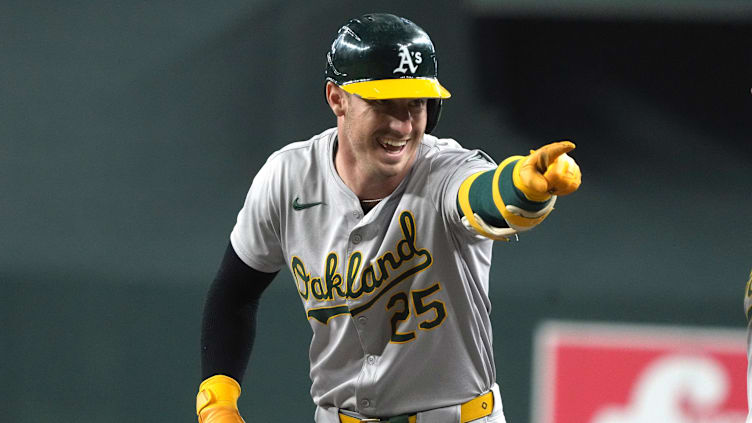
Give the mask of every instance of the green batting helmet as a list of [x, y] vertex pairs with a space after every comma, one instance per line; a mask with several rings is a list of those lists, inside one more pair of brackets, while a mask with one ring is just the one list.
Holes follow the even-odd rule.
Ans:
[[426, 32], [410, 20], [390, 14], [372, 13], [351, 20], [340, 29], [327, 54], [325, 77], [348, 92], [365, 99], [428, 98], [426, 133], [430, 133], [438, 122], [442, 101], [452, 95], [439, 82], [437, 76], [437, 63], [434, 45]]

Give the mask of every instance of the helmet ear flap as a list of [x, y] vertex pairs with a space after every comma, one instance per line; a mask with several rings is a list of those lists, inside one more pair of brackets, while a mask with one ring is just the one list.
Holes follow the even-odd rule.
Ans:
[[439, 120], [441, 113], [441, 109], [443, 101], [441, 98], [435, 98], [433, 99], [427, 99], [426, 109], [427, 111], [427, 119], [425, 133], [430, 134], [436, 126]]

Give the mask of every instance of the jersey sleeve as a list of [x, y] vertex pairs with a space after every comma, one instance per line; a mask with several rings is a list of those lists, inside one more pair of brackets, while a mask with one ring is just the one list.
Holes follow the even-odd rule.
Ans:
[[231, 233], [230, 240], [233, 247], [239, 258], [249, 266], [261, 272], [272, 273], [280, 270], [284, 265], [284, 258], [280, 240], [280, 216], [278, 200], [273, 194], [280, 191], [279, 173], [276, 168], [277, 161], [272, 156], [260, 170], [254, 178], [243, 207], [238, 214], [236, 223]]
[[[475, 174], [496, 169], [496, 164], [487, 154], [480, 150], [468, 150], [461, 148], [456, 142], [448, 148], [442, 148], [431, 161], [430, 184], [439, 188], [435, 192], [436, 198], [432, 199], [443, 215], [445, 220], [452, 223], [456, 227], [472, 236], [478, 234], [463, 219], [457, 206], [457, 197], [461, 184], [468, 178]], [[453, 141], [451, 140], [439, 140], [443, 141]]]

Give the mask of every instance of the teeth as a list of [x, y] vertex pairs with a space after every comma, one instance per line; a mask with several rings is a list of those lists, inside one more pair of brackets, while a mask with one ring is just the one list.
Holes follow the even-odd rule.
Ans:
[[407, 140], [393, 140], [383, 139], [380, 141], [384, 144], [395, 147], [401, 147], [407, 144]]

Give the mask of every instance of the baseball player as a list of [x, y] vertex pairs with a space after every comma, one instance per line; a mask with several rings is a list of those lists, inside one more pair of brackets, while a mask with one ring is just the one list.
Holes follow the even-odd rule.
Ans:
[[546, 145], [523, 156], [509, 157], [498, 165], [481, 151], [464, 149], [455, 141], [429, 135], [438, 121], [442, 102], [451, 95], [438, 81], [435, 49], [427, 33], [409, 20], [389, 14], [367, 14], [351, 20], [340, 29], [326, 56], [325, 95], [337, 125], [302, 142], [293, 142], [271, 155], [255, 176], [232, 233], [223, 261], [207, 296], [202, 327], [202, 381], [197, 398], [197, 412], [200, 423], [243, 422], [236, 405], [253, 342], [256, 310], [260, 295], [282, 267], [290, 271], [313, 335], [310, 346], [311, 395], [316, 405], [316, 423], [399, 422], [505, 422], [494, 364], [490, 321], [489, 276], [493, 240], [504, 240], [539, 224], [552, 211], [556, 196], [570, 194], [580, 186], [581, 174], [577, 165], [567, 154], [575, 145], [567, 141]]

